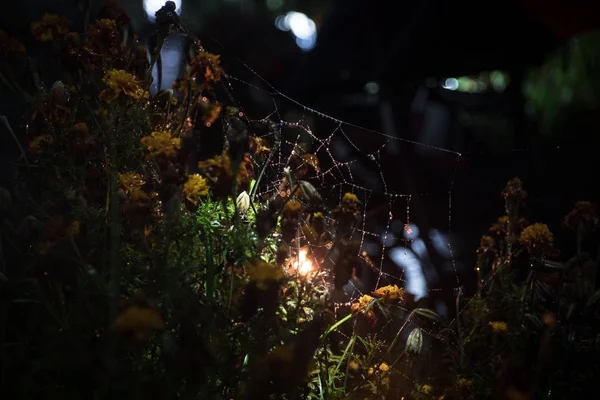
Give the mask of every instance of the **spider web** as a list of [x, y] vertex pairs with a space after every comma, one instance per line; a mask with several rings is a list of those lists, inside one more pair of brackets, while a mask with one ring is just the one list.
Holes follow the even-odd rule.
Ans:
[[[352, 278], [345, 287], [347, 299], [336, 304], [336, 310], [349, 304], [357, 298], [385, 285], [396, 284], [415, 296], [431, 298], [430, 307], [440, 315], [452, 320], [447, 326], [451, 326], [469, 303], [450, 311], [456, 298], [462, 293], [460, 269], [451, 239], [454, 189], [458, 166], [462, 160], [462, 155], [454, 150], [393, 135], [345, 121], [304, 105], [274, 87], [248, 64], [231, 54], [217, 39], [212, 38], [212, 43], [203, 42], [205, 50], [220, 54], [225, 71], [220, 86], [227, 99], [218, 99], [239, 109], [251, 128], [254, 123], [270, 123], [274, 129], [265, 134], [250, 132], [254, 136], [267, 138], [280, 144], [271, 151], [257, 195], [269, 197], [280, 190], [286, 178], [285, 172], [295, 152], [315, 154], [320, 166], [307, 178], [319, 191], [330, 210], [338, 204], [346, 191], [355, 194], [361, 201], [361, 217], [352, 237], [360, 241], [360, 255], [367, 267], [367, 277], [359, 281]], [[403, 326], [419, 327], [427, 335], [453, 347], [442, 334], [429, 328], [417, 319], [406, 318]], [[419, 181], [410, 183], [410, 179], [397, 179], [407, 171], [421, 171]], [[402, 329], [404, 340], [412, 329]], [[309, 242], [310, 252], [318, 245]], [[398, 306], [408, 315], [409, 311]]]

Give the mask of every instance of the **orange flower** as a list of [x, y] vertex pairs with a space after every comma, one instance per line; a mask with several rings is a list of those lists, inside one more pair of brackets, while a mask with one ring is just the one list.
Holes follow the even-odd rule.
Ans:
[[365, 294], [361, 296], [358, 300], [351, 305], [351, 310], [354, 315], [362, 315], [366, 316], [369, 322], [374, 323], [376, 319], [372, 306], [369, 307], [374, 299], [373, 297]]
[[404, 290], [396, 285], [389, 285], [380, 288], [373, 292], [374, 297], [380, 297], [385, 304], [396, 304], [404, 299]]
[[190, 63], [191, 73], [192, 78], [198, 77], [202, 75], [206, 81], [219, 81], [224, 73], [223, 69], [220, 65], [220, 56], [203, 51], [199, 53], [197, 57]]

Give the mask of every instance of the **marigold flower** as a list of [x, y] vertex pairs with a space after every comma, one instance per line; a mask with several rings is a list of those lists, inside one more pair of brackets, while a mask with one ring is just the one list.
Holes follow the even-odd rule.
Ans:
[[269, 287], [269, 282], [277, 281], [283, 278], [284, 276], [282, 269], [278, 267], [268, 263], [262, 260], [259, 260], [247, 266], [246, 270], [249, 276], [251, 282], [255, 282], [257, 287], [262, 290], [267, 290]]
[[192, 204], [197, 205], [200, 198], [208, 195], [209, 189], [208, 191], [207, 180], [199, 174], [188, 175], [188, 179], [183, 186], [183, 189], [185, 196]]
[[164, 323], [158, 311], [149, 307], [143, 307], [136, 305], [132, 305], [121, 312], [112, 325], [111, 330], [119, 332], [126, 332], [133, 333], [137, 340], [143, 340], [147, 339], [148, 335], [151, 330], [158, 330], [164, 328]]
[[10, 54], [25, 53], [26, 50], [23, 44], [18, 40], [14, 38], [8, 36], [4, 30], [0, 29], [0, 59], [4, 58]]
[[218, 119], [222, 109], [222, 107], [220, 104], [210, 103], [206, 108], [206, 112], [202, 119], [205, 123], [205, 126], [209, 127]]
[[66, 236], [74, 236], [80, 233], [80, 222], [78, 221], [73, 221], [72, 223], [68, 225], [65, 231]]
[[358, 198], [355, 194], [351, 193], [345, 193], [342, 199], [343, 204], [344, 203], [353, 204], [359, 204], [360, 202]]
[[458, 379], [457, 383], [456, 383], [458, 387], [463, 388], [467, 388], [471, 387], [473, 383], [472, 380], [470, 380], [465, 378], [462, 378]]
[[565, 226], [571, 229], [576, 230], [580, 228], [585, 232], [593, 231], [597, 228], [598, 224], [597, 204], [587, 201], [580, 201], [575, 203], [575, 207], [564, 219]]
[[369, 308], [369, 306], [374, 299], [372, 296], [364, 294], [360, 297], [357, 302], [354, 302], [351, 306], [351, 310], [353, 314], [362, 314], [366, 316], [369, 321], [374, 322], [375, 320], [375, 315], [372, 308], [373, 307]]
[[374, 377], [385, 385], [389, 385], [389, 380], [390, 368], [388, 364], [382, 361], [381, 363], [369, 368], [368, 372], [368, 376], [372, 376]]
[[250, 150], [254, 156], [258, 157], [261, 156], [268, 154], [271, 150], [270, 148], [266, 146], [265, 141], [264, 139], [259, 137], [253, 136], [249, 136], [249, 146]]
[[133, 75], [123, 70], [112, 69], [106, 73], [103, 79], [104, 83], [109, 87], [100, 92], [99, 99], [104, 102], [110, 103], [117, 99], [120, 95], [122, 93], [137, 100], [148, 96], [148, 92], [144, 91]]
[[547, 225], [542, 223], [536, 223], [524, 229], [520, 236], [520, 240], [527, 248], [531, 255], [539, 255], [552, 249], [553, 241], [553, 236]]
[[286, 218], [297, 218], [300, 214], [302, 210], [302, 206], [300, 202], [293, 200], [292, 201], [288, 201], [285, 205], [282, 212], [282, 216]]
[[[210, 182], [211, 187], [214, 195], [219, 198], [223, 198], [229, 196], [233, 189], [233, 173], [230, 157], [225, 150], [222, 154], [210, 159], [197, 162], [199, 167]], [[247, 154], [240, 164], [238, 174], [236, 178], [236, 182], [240, 191], [248, 190], [253, 170], [252, 163]]]
[[506, 322], [498, 321], [493, 321], [488, 323], [494, 333], [499, 334], [506, 334], [508, 331], [508, 326]]
[[140, 174], [133, 172], [127, 172], [122, 174], [120, 172], [118, 175], [120, 185], [126, 190], [129, 191], [136, 189], [140, 189], [144, 182]]
[[423, 385], [418, 385], [417, 387], [417, 391], [420, 393], [429, 395], [433, 393], [433, 387], [430, 385], [425, 384]]
[[349, 370], [355, 372], [359, 371], [360, 367], [360, 364], [354, 360], [351, 360], [348, 364]]
[[374, 297], [380, 297], [385, 304], [396, 304], [404, 299], [404, 290], [396, 285], [388, 285], [380, 288], [373, 292]]
[[43, 42], [47, 42], [59, 37], [66, 35], [68, 32], [69, 21], [65, 18], [55, 14], [46, 13], [40, 21], [32, 22], [31, 26], [32, 32], [35, 38]]
[[527, 196], [527, 192], [523, 189], [523, 185], [521, 180], [517, 176], [507, 182], [506, 186], [502, 192], [502, 196], [507, 200], [509, 200], [517, 202], [521, 202], [525, 200]]
[[150, 154], [151, 157], [155, 157], [161, 155], [172, 157], [176, 155], [176, 151], [180, 148], [181, 139], [172, 137], [170, 132], [166, 131], [160, 131], [156, 132], [152, 132], [151, 136], [142, 137], [141, 141], [146, 147]]
[[52, 136], [47, 134], [43, 134], [35, 137], [30, 141], [29, 146], [30, 151], [34, 153], [40, 153], [42, 150], [44, 146], [46, 146], [52, 142]]
[[360, 214], [358, 206], [360, 202], [357, 196], [351, 193], [345, 193], [341, 202], [333, 211], [333, 215], [338, 229], [338, 233], [342, 236], [348, 235], [351, 231], [352, 226], [358, 222], [359, 216]]
[[203, 51], [199, 53], [197, 57], [190, 63], [191, 73], [192, 78], [203, 76], [206, 81], [212, 81], [216, 82], [220, 80], [224, 72], [220, 64], [220, 56]]

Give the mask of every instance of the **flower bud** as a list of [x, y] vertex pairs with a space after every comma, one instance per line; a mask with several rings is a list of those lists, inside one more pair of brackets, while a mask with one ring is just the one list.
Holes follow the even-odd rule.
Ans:
[[420, 355], [422, 351], [423, 345], [423, 338], [422, 329], [416, 328], [410, 333], [406, 343], [405, 350], [409, 355], [416, 356]]
[[239, 213], [239, 214], [243, 215], [247, 213], [249, 209], [250, 205], [250, 199], [248, 194], [245, 190], [243, 192], [239, 194], [236, 200], [236, 206]]

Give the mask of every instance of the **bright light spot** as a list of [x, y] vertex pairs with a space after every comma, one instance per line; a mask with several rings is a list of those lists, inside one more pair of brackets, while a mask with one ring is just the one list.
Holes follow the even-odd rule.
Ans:
[[301, 248], [297, 257], [292, 258], [292, 266], [300, 275], [307, 276], [315, 270], [315, 265], [309, 257], [307, 248]]
[[443, 88], [449, 90], [453, 91], [459, 88], [459, 83], [457, 79], [455, 78], [449, 78], [447, 79], [446, 79], [443, 85]]
[[285, 20], [285, 16], [284, 15], [280, 15], [276, 17], [275, 21], [275, 25], [277, 28], [278, 29], [284, 31], [289, 31], [290, 29], [289, 24], [288, 26]]
[[171, 89], [179, 74], [182, 60], [183, 44], [181, 38], [175, 36], [171, 36], [167, 38], [161, 51], [162, 65], [162, 78], [161, 87], [158, 89], [158, 66], [155, 65], [152, 72], [154, 82], [151, 88], [151, 95], [162, 89]]
[[369, 94], [373, 95], [377, 94], [380, 90], [380, 87], [378, 83], [374, 82], [369, 82], [365, 85], [365, 89]]
[[451, 259], [452, 257], [449, 246], [449, 237], [436, 229], [433, 229], [428, 233], [434, 247], [438, 253], [438, 254], [447, 259]]
[[405, 239], [412, 240], [416, 239], [419, 236], [420, 232], [419, 228], [414, 224], [405, 224], [404, 227], [404, 235]]
[[312, 37], [316, 32], [316, 25], [313, 20], [312, 20], [302, 13], [296, 12], [291, 12], [286, 15], [285, 20], [296, 37], [303, 39], [307, 39]]
[[508, 82], [508, 75], [504, 73], [501, 71], [492, 71], [490, 74], [490, 81], [493, 88], [498, 92], [502, 92], [506, 89]]
[[304, 50], [309, 50], [315, 47], [316, 43], [317, 31], [315, 22], [302, 13], [294, 11], [290, 11], [284, 16], [278, 16], [275, 21], [275, 24], [277, 28], [283, 31], [291, 31], [296, 38], [296, 42], [299, 47]]
[[397, 265], [403, 269], [406, 277], [406, 285], [405, 289], [410, 293], [415, 295], [415, 299], [417, 300], [426, 295], [427, 287], [426, 281], [422, 270], [420, 261], [413, 252], [406, 248], [398, 247], [391, 250], [389, 254], [392, 261]]
[[310, 50], [314, 48], [316, 44], [316, 34], [315, 36], [305, 39], [297, 37], [296, 39], [296, 43], [301, 49], [306, 50]]
[[[166, 0], [144, 0], [143, 5], [145, 11], [149, 20], [151, 21], [155, 21], [155, 14], [159, 9], [165, 5]], [[182, 0], [172, 0], [176, 6], [176, 13], [179, 14], [181, 13], [181, 4]]]
[[283, 0], [267, 0], [266, 3], [266, 5], [269, 10], [274, 10], [278, 9], [282, 7], [284, 2]]

